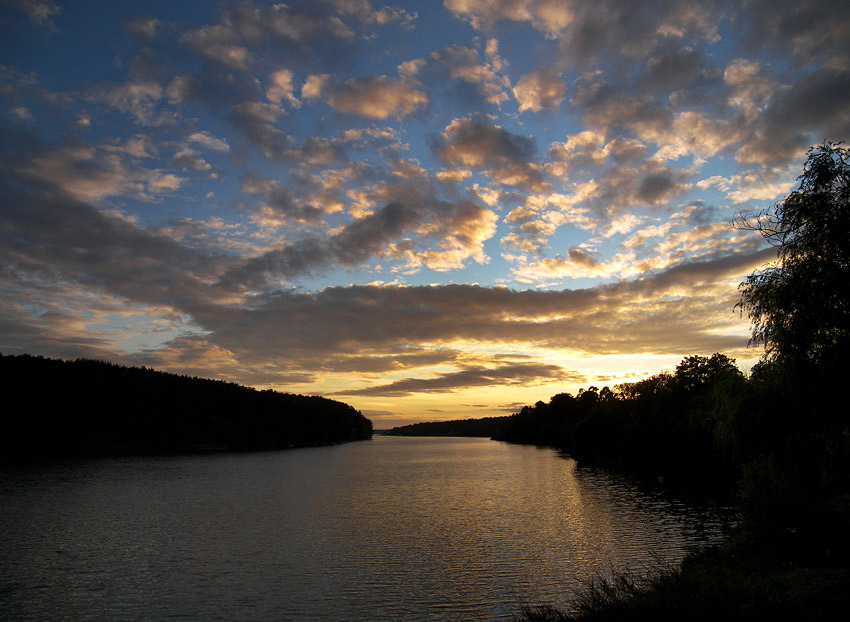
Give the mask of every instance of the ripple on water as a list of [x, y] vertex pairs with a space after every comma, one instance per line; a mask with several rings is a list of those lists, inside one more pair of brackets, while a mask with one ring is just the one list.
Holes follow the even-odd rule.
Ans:
[[720, 507], [690, 505], [655, 492], [642, 491], [630, 481], [599, 470], [579, 469], [553, 451], [476, 439], [376, 437], [374, 441], [324, 448], [246, 454], [74, 461], [46, 466], [6, 469], [0, 482], [0, 618], [22, 620], [62, 619], [379, 620], [508, 620], [523, 603], [564, 605], [570, 591], [583, 579], [612, 568], [638, 568], [660, 562], [678, 562], [690, 548], [720, 539], [725, 514]]

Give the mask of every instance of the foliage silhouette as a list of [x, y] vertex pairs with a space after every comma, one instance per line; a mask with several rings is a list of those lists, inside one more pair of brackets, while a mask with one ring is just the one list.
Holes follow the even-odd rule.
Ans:
[[850, 351], [850, 150], [827, 141], [809, 150], [798, 188], [770, 209], [756, 215], [738, 216], [737, 227], [759, 231], [770, 243], [778, 247], [778, 263], [751, 274], [741, 286], [740, 310], [752, 320], [752, 343], [765, 347], [765, 357], [753, 371], [749, 422], [737, 424], [737, 443], [751, 448], [744, 484], [744, 497], [749, 507], [749, 517], [763, 526], [776, 526], [778, 516], [790, 524], [805, 523], [814, 530], [815, 517], [834, 513], [837, 500], [850, 493], [850, 417], [838, 390], [846, 375], [842, 363]]
[[[694, 456], [707, 465], [720, 464], [737, 476], [737, 489], [742, 505], [742, 520], [721, 548], [689, 556], [680, 570], [650, 577], [640, 586], [627, 576], [589, 586], [572, 614], [547, 607], [523, 609], [524, 620], [764, 620], [845, 620], [850, 614], [850, 529], [850, 416], [840, 392], [850, 341], [850, 151], [826, 141], [810, 150], [797, 189], [768, 211], [736, 217], [735, 226], [760, 232], [768, 242], [778, 247], [778, 263], [751, 274], [741, 285], [740, 310], [752, 320], [751, 344], [765, 347], [765, 355], [745, 379], [724, 356], [688, 357], [671, 373], [615, 388], [615, 407], [605, 413], [555, 407], [556, 399], [524, 411], [502, 433], [534, 442], [555, 440], [576, 456], [601, 457], [605, 462], [633, 466], [638, 458], [622, 438], [630, 430], [636, 443], [662, 456], [653, 470], [674, 470]], [[582, 439], [578, 433], [583, 418], [600, 428], [607, 418], [615, 423], [604, 433]], [[559, 436], [551, 432], [554, 417], [560, 417]], [[683, 450], [665, 452], [671, 443]], [[572, 403], [560, 397], [557, 404]]]
[[821, 366], [835, 360], [837, 354], [846, 353], [850, 336], [850, 197], [850, 152], [836, 143], [826, 142], [810, 150], [797, 189], [771, 208], [756, 215], [739, 215], [734, 223], [738, 228], [756, 230], [770, 243], [778, 247], [778, 264], [753, 273], [742, 283], [740, 307], [753, 321], [752, 344], [765, 346], [768, 358], [781, 360], [794, 366], [797, 373], [806, 373], [808, 365]]
[[494, 437], [498, 440], [552, 446], [567, 452], [580, 463], [618, 467], [642, 474], [690, 483], [728, 482], [735, 473], [735, 464], [715, 433], [721, 423], [721, 414], [728, 411], [720, 406], [730, 400], [730, 392], [746, 381], [733, 360], [716, 352], [712, 357], [692, 356], [684, 359], [673, 374], [662, 372], [644, 380], [599, 390], [596, 386], [580, 390], [576, 396], [566, 393], [553, 396], [548, 403], [539, 402], [533, 407], [527, 406], [507, 420]]
[[325, 398], [285, 394], [269, 390], [261, 391], [225, 382], [174, 375], [147, 368], [129, 368], [92, 360], [64, 361], [24, 355], [0, 356], [0, 374], [6, 387], [5, 431], [0, 444], [5, 459], [45, 457], [177, 453], [220, 449], [235, 450], [277, 449], [290, 447], [323, 445], [372, 438], [372, 422], [351, 407]]

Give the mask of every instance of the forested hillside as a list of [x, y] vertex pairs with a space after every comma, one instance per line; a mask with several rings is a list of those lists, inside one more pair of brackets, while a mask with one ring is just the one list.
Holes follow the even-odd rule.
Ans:
[[279, 393], [271, 390], [262, 391], [226, 382], [180, 376], [144, 368], [129, 368], [92, 360], [65, 361], [24, 355], [0, 356], [0, 375], [4, 382], [6, 407], [2, 416], [4, 430], [0, 444], [5, 458], [142, 454], [222, 449], [235, 450], [275, 449], [302, 446], [324, 445], [371, 438], [373, 423], [349, 405], [324, 398]]

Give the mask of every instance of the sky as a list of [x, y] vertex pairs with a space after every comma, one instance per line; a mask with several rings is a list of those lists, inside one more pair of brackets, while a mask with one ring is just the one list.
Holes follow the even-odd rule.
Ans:
[[380, 428], [417, 421], [505, 415], [558, 393], [631, 381], [674, 367], [684, 356], [726, 353], [747, 370], [763, 353], [747, 346], [750, 324], [735, 308], [741, 280], [777, 256], [756, 233], [731, 227], [734, 214], [764, 211], [794, 189], [809, 146], [850, 138], [850, 14], [844, 1], [438, 0], [384, 4], [362, 0], [204, 2], [0, 0], [0, 353], [103, 360], [347, 401]]

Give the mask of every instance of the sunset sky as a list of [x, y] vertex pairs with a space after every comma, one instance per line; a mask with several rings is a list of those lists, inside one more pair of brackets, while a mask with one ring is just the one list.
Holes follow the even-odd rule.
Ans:
[[346, 401], [383, 427], [415, 421], [503, 415], [560, 392], [632, 381], [674, 366], [686, 355], [725, 352], [746, 369], [762, 352], [746, 348], [750, 324], [734, 310], [741, 278], [776, 257], [758, 235], [729, 227], [735, 212], [767, 208], [793, 189], [811, 144], [850, 139], [850, 12], [842, 1], [459, 0], [377, 3], [362, 0], [239, 2], [0, 0], [0, 353], [94, 358]]

